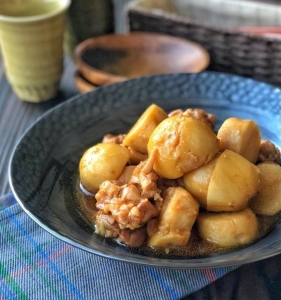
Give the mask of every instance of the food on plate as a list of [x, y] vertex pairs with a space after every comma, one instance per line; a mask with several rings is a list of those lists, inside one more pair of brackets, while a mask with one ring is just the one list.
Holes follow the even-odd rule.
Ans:
[[[130, 155], [129, 160], [129, 164], [134, 165], [136, 165], [142, 161], [146, 160], [147, 158], [147, 150], [146, 153], [143, 153], [129, 146], [126, 146], [126, 147], [129, 151]], [[105, 143], [110, 143], [123, 144], [124, 138], [125, 138], [125, 134], [120, 134], [116, 136], [115, 136], [111, 134], [106, 134], [103, 139], [102, 142]]]
[[[118, 222], [120, 229], [128, 228], [132, 230], [140, 227], [146, 224], [151, 219], [159, 215], [163, 200], [160, 194], [160, 190], [157, 186], [157, 180], [158, 178], [146, 161], [141, 163], [134, 169], [128, 182], [126, 183], [116, 180], [115, 181], [109, 180], [103, 181], [98, 192], [96, 194], [96, 206], [99, 210], [99, 213], [108, 214], [110, 213], [114, 219]], [[148, 200], [150, 199], [154, 202]]]
[[149, 139], [147, 146], [149, 155], [154, 155], [154, 163], [153, 168], [158, 175], [162, 177], [171, 179], [178, 178], [208, 162], [215, 156], [219, 149], [219, 142], [214, 132], [207, 126], [195, 118], [182, 115], [176, 115], [167, 118], [158, 125], [152, 133]]
[[241, 155], [253, 163], [256, 163], [260, 152], [261, 136], [259, 128], [257, 124], [251, 120], [247, 120], [235, 118], [232, 117], [225, 120], [221, 126], [218, 131], [217, 136], [220, 142], [220, 150], [222, 151], [228, 149], [233, 151]]
[[181, 187], [169, 187], [163, 194], [163, 205], [156, 225], [155, 232], [149, 236], [148, 241], [148, 245], [154, 247], [158, 247], [167, 248], [171, 246], [185, 246], [189, 239], [193, 225], [199, 212], [199, 204], [188, 191]]
[[259, 171], [257, 167], [242, 156], [230, 150], [224, 150], [221, 154], [216, 163], [210, 179], [207, 193], [206, 206], [205, 208], [209, 211], [238, 211], [247, 207], [249, 199], [257, 193], [259, 188]]
[[209, 184], [212, 174], [218, 159], [221, 154], [222, 153], [217, 153], [213, 159], [209, 162], [194, 170], [183, 175], [183, 180], [184, 186], [195, 198], [200, 204], [201, 206], [206, 208], [207, 206], [207, 196]]
[[211, 129], [213, 130], [215, 126], [214, 125], [215, 120], [216, 118], [214, 114], [208, 113], [205, 111], [201, 109], [196, 108], [194, 109], [189, 108], [185, 110], [179, 109], [177, 109], [169, 113], [168, 116], [180, 115], [184, 115], [190, 117], [192, 117], [200, 121], [206, 125]]
[[147, 153], [147, 144], [150, 136], [153, 131], [159, 123], [168, 117], [167, 113], [158, 106], [154, 104], [148, 107], [135, 124], [130, 130], [123, 140], [123, 144], [142, 153]]
[[262, 140], [261, 142], [259, 155], [258, 160], [260, 162], [267, 161], [271, 161], [276, 163], [280, 165], [281, 163], [281, 159], [280, 150], [271, 142], [267, 140]]
[[237, 212], [227, 213], [228, 212], [220, 213], [200, 213], [196, 221], [198, 232], [201, 238], [222, 247], [235, 247], [239, 245], [247, 244], [255, 239], [258, 235], [258, 222], [255, 214], [249, 208], [245, 208], [245, 209]]
[[79, 166], [79, 171], [81, 182], [85, 188], [89, 191], [93, 193], [97, 192], [101, 183], [106, 180], [113, 180], [118, 178], [122, 172], [129, 159], [129, 150], [123, 146], [113, 143], [100, 143], [88, 149], [83, 155], [80, 161]]
[[102, 141], [86, 150], [80, 161], [79, 168], [79, 179], [82, 187], [81, 191], [87, 191], [86, 203], [82, 199], [79, 206], [93, 223], [96, 233], [107, 238], [113, 238], [123, 245], [138, 248], [142, 248], [168, 252], [184, 249], [190, 253], [196, 253], [190, 249], [196, 248], [203, 255], [251, 243], [265, 235], [280, 220], [281, 206], [281, 179], [280, 150], [270, 141], [262, 140], [258, 125], [252, 121], [235, 118], [226, 119], [216, 133], [215, 128], [215, 116], [200, 109], [178, 109], [167, 113], [159, 106], [152, 104], [145, 111], [128, 132], [117, 135], [107, 134]]
[[268, 215], [273, 216], [281, 211], [281, 166], [273, 162], [269, 161], [261, 162], [257, 166], [260, 171], [260, 184], [259, 193], [253, 197], [250, 201], [249, 206], [255, 213], [264, 215]]
[[[240, 155], [230, 150], [226, 150], [221, 153], [218, 153], [212, 161], [191, 172], [188, 173], [183, 176], [184, 187], [193, 194], [201, 205], [203, 207], [209, 211], [238, 211], [247, 207], [249, 199], [258, 192], [259, 184], [259, 171], [256, 166]], [[230, 191], [235, 191], [235, 193], [230, 193]]]

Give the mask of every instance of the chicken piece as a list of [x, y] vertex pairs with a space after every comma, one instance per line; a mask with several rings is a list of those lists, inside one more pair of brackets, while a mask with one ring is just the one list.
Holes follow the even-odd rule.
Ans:
[[129, 181], [129, 183], [133, 184], [138, 188], [140, 192], [142, 197], [152, 199], [154, 200], [156, 205], [159, 209], [160, 210], [162, 206], [163, 200], [160, 194], [161, 194], [161, 190], [157, 187], [157, 183], [158, 177], [154, 171], [153, 169], [154, 155], [152, 154], [147, 160], [142, 162], [135, 168]]
[[[151, 169], [149, 173], [149, 167], [144, 163], [142, 163], [136, 167], [131, 178], [127, 184], [122, 185], [122, 183], [118, 181], [106, 181], [102, 183], [96, 197], [97, 202], [96, 207], [104, 213], [107, 214], [111, 214], [114, 219], [118, 222], [120, 228], [123, 229], [128, 228], [132, 230], [140, 227], [147, 223], [151, 219], [159, 215], [161, 205], [163, 200], [160, 195], [160, 191], [155, 184], [158, 178]], [[154, 203], [150, 202], [149, 198], [155, 201]]]
[[271, 161], [276, 163], [280, 165], [281, 164], [280, 151], [273, 143], [267, 140], [262, 140], [261, 142], [259, 155], [258, 160], [260, 162], [267, 161]]
[[151, 220], [147, 223], [147, 228], [146, 226], [148, 236], [150, 236], [156, 233], [158, 229], [158, 222], [159, 224], [158, 220], [159, 222], [158, 218], [155, 218]]
[[109, 238], [113, 238], [118, 236], [120, 232], [120, 229], [117, 222], [116, 221], [111, 215], [105, 214], [104, 214], [100, 211], [99, 211], [96, 216], [95, 223], [95, 231], [96, 233]]
[[118, 241], [122, 243], [124, 243], [131, 247], [141, 247], [144, 242], [147, 236], [146, 230], [146, 226], [144, 226], [134, 230], [126, 229], [121, 230], [120, 234], [118, 237]]
[[[128, 228], [132, 230], [140, 227], [147, 223], [151, 219], [155, 217], [159, 214], [159, 211], [155, 205], [154, 205], [146, 198], [142, 199], [140, 196], [138, 203], [134, 203], [129, 197], [130, 192], [127, 188], [123, 194], [123, 196], [120, 200], [110, 204], [110, 211], [112, 212], [112, 216], [118, 221], [120, 229]], [[128, 187], [132, 189], [132, 186]]]
[[214, 123], [216, 119], [215, 115], [208, 113], [205, 111], [201, 109], [195, 108], [197, 109], [193, 109], [189, 108], [184, 111], [182, 109], [178, 109], [171, 112], [170, 112], [168, 116], [170, 117], [176, 115], [185, 115], [189, 117], [192, 117], [200, 121], [206, 125], [211, 129], [214, 130]]
[[124, 140], [125, 134], [114, 135], [110, 134], [106, 134], [103, 138], [102, 142], [105, 143], [109, 143], [122, 144], [123, 140]]
[[107, 180], [102, 183], [99, 190], [96, 194], [95, 197], [97, 202], [96, 203], [96, 208], [99, 210], [103, 211], [103, 213], [108, 214], [109, 212], [109, 204], [111, 203], [112, 199], [118, 198], [119, 196], [122, 183], [116, 180], [112, 180], [112, 181]]
[[132, 184], [119, 185], [115, 182], [106, 181], [101, 184], [99, 192], [96, 194], [96, 198], [97, 202], [96, 207], [104, 213], [107, 214], [111, 214], [114, 219], [118, 222], [119, 228], [123, 229], [128, 228], [132, 230], [140, 227], [147, 223], [151, 219], [159, 215], [159, 209], [146, 198], [142, 198], [141, 194], [136, 186]]
[[168, 179], [163, 177], [159, 177], [158, 182], [158, 186], [161, 190], [162, 191], [163, 191], [170, 187], [174, 187], [181, 186], [180, 182], [179, 182], [178, 178], [176, 179]]
[[199, 206], [198, 202], [194, 199], [190, 193], [181, 187], [169, 187], [164, 193], [164, 201], [160, 216], [158, 225], [157, 232], [150, 234], [154, 231], [153, 227], [154, 223], [149, 224], [149, 234], [148, 245], [153, 247], [160, 248], [165, 248], [177, 246], [185, 246], [189, 239], [193, 225], [199, 212]]

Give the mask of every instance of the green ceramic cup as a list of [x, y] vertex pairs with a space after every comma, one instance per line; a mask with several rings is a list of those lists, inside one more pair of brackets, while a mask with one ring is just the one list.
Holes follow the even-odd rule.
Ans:
[[58, 91], [63, 69], [63, 37], [67, 10], [70, 4], [70, 0], [0, 0], [0, 42], [7, 78], [11, 85], [13, 90], [20, 100], [32, 102], [41, 102], [55, 97]]

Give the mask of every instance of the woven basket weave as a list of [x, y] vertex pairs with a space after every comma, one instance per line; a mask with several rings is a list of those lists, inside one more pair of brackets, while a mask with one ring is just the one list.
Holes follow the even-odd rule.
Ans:
[[[165, 10], [159, 9], [159, 0], [155, 2], [155, 8], [153, 5], [153, 0], [138, 0], [131, 3], [127, 6], [128, 25], [130, 31], [136, 31], [157, 32], [185, 38], [192, 40], [199, 43], [207, 49], [211, 57], [211, 61], [208, 70], [224, 72], [252, 78], [279, 86], [281, 86], [281, 38], [271, 37], [266, 37], [238, 31], [235, 26], [229, 27], [216, 26], [216, 24], [208, 25], [207, 21], [200, 20], [196, 20], [177, 14], [171, 11], [171, 5]], [[269, 26], [279, 26], [281, 27], [281, 11], [277, 5], [276, 13], [280, 14], [275, 18], [277, 23], [270, 23]], [[259, 10], [258, 24], [262, 18], [267, 26], [266, 18], [263, 19]], [[241, 23], [241, 19], [237, 14], [237, 24]], [[168, 6], [170, 1], [166, 0], [161, 3], [162, 7], [165, 1]], [[254, 23], [252, 17], [252, 26], [259, 25]], [[198, 4], [201, 1], [197, 0]]]

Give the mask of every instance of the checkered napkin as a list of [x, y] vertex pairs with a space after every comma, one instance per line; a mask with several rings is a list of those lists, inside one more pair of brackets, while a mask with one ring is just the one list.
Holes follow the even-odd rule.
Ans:
[[179, 299], [198, 290], [233, 270], [236, 267], [194, 270], [183, 270], [161, 269], [118, 262], [97, 256], [75, 248], [63, 242], [46, 232], [26, 215], [17, 203], [12, 194], [8, 194], [0, 199], [0, 300], [15, 299], [103, 299]]

